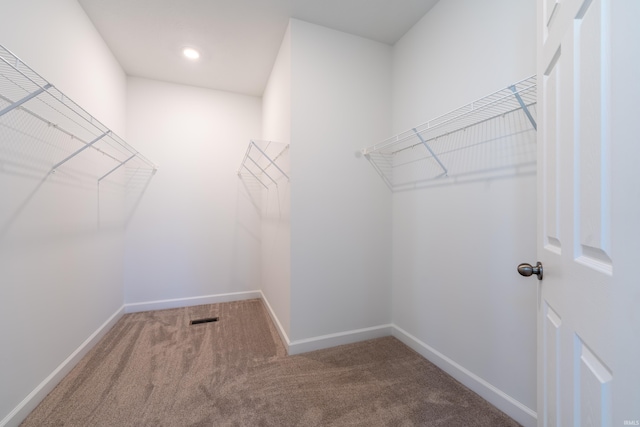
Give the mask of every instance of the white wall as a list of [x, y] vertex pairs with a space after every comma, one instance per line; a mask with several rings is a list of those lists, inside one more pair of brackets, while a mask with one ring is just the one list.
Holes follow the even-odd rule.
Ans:
[[291, 146], [291, 340], [295, 341], [382, 325], [390, 323], [391, 196], [365, 159], [356, 157], [353, 153], [390, 134], [390, 111], [391, 48], [386, 45], [297, 20], [291, 20], [292, 63]]
[[260, 286], [260, 218], [237, 174], [249, 140], [261, 136], [261, 102], [259, 98], [137, 78], [128, 78], [127, 105], [127, 133], [140, 149], [159, 165], [158, 171], [152, 179], [127, 228], [125, 263], [125, 301], [130, 304], [258, 290]]
[[125, 75], [122, 69], [97, 31], [76, 0], [62, 0], [54, 2], [42, 0], [3, 0], [0, 18], [0, 44], [11, 51], [42, 76], [120, 136], [125, 138]]
[[[535, 262], [536, 194], [535, 176], [524, 174], [493, 180], [477, 180], [464, 183], [449, 182], [445, 185], [393, 194], [393, 323], [450, 360], [433, 359], [522, 423], [531, 425], [535, 423], [531, 415], [536, 410], [536, 288], [534, 283], [522, 285], [515, 267], [521, 262]], [[535, 73], [535, 2], [531, 0], [447, 0], [439, 3], [393, 47], [393, 130], [400, 132], [438, 116]], [[485, 386], [469, 380], [454, 364], [485, 381]], [[489, 390], [487, 382], [509, 396], [506, 400]]]
[[[263, 190], [262, 223], [261, 288], [287, 338], [290, 333], [290, 279], [291, 264], [290, 219], [290, 183], [280, 179], [277, 187], [272, 186], [267, 190]], [[263, 139], [289, 145], [291, 140], [291, 31], [289, 26], [286, 32], [263, 95], [262, 119]], [[290, 171], [288, 150], [285, 155], [278, 162], [286, 171]]]
[[[49, 148], [35, 143], [24, 156], [18, 154], [25, 146], [7, 151], [13, 141], [0, 135], [0, 161], [10, 155], [22, 159], [14, 168], [0, 167], [0, 335], [0, 423], [17, 424], [60, 377], [54, 377], [51, 382], [43, 381], [94, 332], [123, 306], [122, 255], [124, 234], [120, 217], [120, 227], [98, 227], [97, 182], [93, 179], [98, 169], [90, 170], [84, 162], [91, 157], [88, 152], [61, 168], [57, 178], [51, 177], [38, 185], [46, 175], [45, 163], [54, 161]], [[123, 72], [81, 8], [75, 0], [16, 0], [3, 2], [0, 17], [0, 43], [20, 57], [30, 66], [120, 135], [124, 137], [126, 80]], [[109, 218], [116, 220], [123, 195], [116, 192], [101, 209], [110, 208]], [[45, 387], [30, 401], [21, 402], [39, 386]], [[73, 171], [78, 179], [72, 182], [64, 179]], [[99, 159], [93, 165], [103, 166]], [[7, 417], [13, 409], [15, 417]]]

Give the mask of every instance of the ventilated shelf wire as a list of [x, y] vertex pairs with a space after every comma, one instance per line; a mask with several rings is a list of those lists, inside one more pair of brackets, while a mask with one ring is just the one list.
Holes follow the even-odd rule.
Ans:
[[271, 141], [265, 141], [251, 140], [248, 145], [245, 155], [238, 170], [238, 175], [243, 178], [250, 178], [256, 181], [263, 187], [268, 189], [272, 185], [278, 185], [278, 181], [284, 178], [288, 181], [289, 177], [287, 173], [280, 164], [280, 159], [288, 149], [288, 145]]
[[53, 137], [52, 132], [60, 134], [87, 146], [100, 137], [99, 141], [90, 147], [120, 164], [135, 158], [147, 165], [150, 169], [155, 170], [156, 165], [140, 153], [52, 85], [0, 44], [0, 111], [26, 98], [28, 100], [1, 117], [3, 126], [14, 132], [29, 133], [29, 127], [33, 127], [31, 138], [54, 143], [60, 137]]
[[[46, 122], [50, 126], [76, 139], [80, 142], [87, 144], [91, 141], [86, 139], [109, 132], [107, 128], [53, 86], [49, 86], [45, 80], [14, 56], [13, 64], [8, 61], [6, 56], [1, 56], [3, 61], [0, 65], [4, 65], [2, 75], [10, 83], [2, 88], [4, 93], [7, 87], [22, 90], [13, 99], [22, 99], [24, 96], [46, 87], [48, 89], [33, 100], [41, 103], [29, 102], [28, 107], [23, 106], [18, 108], [28, 113], [33, 117]], [[134, 149], [112, 132], [103, 138], [102, 148], [106, 144], [111, 145], [113, 156], [98, 147], [93, 148], [117, 160], [116, 154], [124, 155], [128, 153], [137, 153]], [[54, 118], [55, 122], [49, 120], [43, 116]], [[12, 55], [5, 49], [2, 54]]]
[[490, 170], [497, 171], [501, 169], [531, 164], [535, 159], [536, 78], [533, 76], [402, 133], [362, 151], [387, 185], [393, 190], [408, 188], [422, 182], [442, 177]]

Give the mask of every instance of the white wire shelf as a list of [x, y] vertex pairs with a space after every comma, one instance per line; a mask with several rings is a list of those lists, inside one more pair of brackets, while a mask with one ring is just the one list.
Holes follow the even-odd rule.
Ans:
[[415, 188], [440, 178], [460, 176], [479, 173], [489, 173], [534, 165], [536, 160], [536, 77], [532, 76], [473, 102], [365, 149], [362, 152], [392, 191]]
[[262, 187], [266, 189], [273, 185], [277, 186], [280, 181], [285, 180], [289, 183], [289, 177], [281, 160], [288, 149], [290, 145], [271, 141], [250, 140], [245, 155], [238, 170], [238, 174], [241, 178], [255, 181]]
[[98, 183], [123, 166], [127, 165], [136, 169], [147, 169], [155, 173], [157, 166], [28, 66], [0, 44], [0, 160], [6, 164], [13, 164], [34, 169], [45, 170], [52, 173], [64, 166], [86, 149], [100, 153], [111, 162], [100, 162], [100, 170], [93, 171]]

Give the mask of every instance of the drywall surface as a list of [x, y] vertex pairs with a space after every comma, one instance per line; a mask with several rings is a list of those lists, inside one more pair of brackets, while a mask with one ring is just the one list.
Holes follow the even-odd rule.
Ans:
[[[262, 213], [262, 221], [261, 288], [286, 335], [290, 334], [290, 278], [291, 264], [290, 219], [290, 183], [279, 174], [275, 174], [279, 178], [276, 186], [270, 185], [268, 190], [258, 185], [261, 203], [259, 207]], [[286, 32], [263, 95], [262, 119], [263, 139], [269, 141], [275, 141], [285, 145], [290, 144], [291, 136], [291, 32], [289, 27]], [[290, 171], [289, 153], [287, 149], [277, 161], [286, 173]], [[246, 184], [256, 186], [255, 181], [248, 180]]]
[[124, 109], [126, 77], [121, 67], [79, 4], [74, 0], [64, 0], [53, 2], [42, 0], [3, 0], [2, 5], [2, 13], [0, 17], [0, 44], [11, 51], [32, 68], [121, 137], [125, 138], [125, 113]]
[[411, 128], [437, 116], [443, 114], [535, 73], [536, 50], [535, 39], [535, 3], [531, 0], [491, 0], [481, 3], [468, 0], [452, 0], [438, 4], [395, 45], [393, 51], [393, 130], [397, 133]]
[[389, 46], [297, 20], [291, 20], [292, 63], [291, 146], [291, 341], [299, 340], [386, 324], [390, 322], [391, 236], [391, 197], [387, 189], [378, 183], [378, 176], [365, 159], [358, 154], [360, 149], [386, 136], [390, 130], [390, 110], [391, 50]]
[[[500, 179], [474, 179], [461, 182], [446, 179], [431, 187], [393, 194], [393, 323], [461, 366], [534, 411], [536, 407], [536, 282], [518, 277], [515, 267], [521, 262], [535, 262], [536, 182], [534, 174], [514, 173]], [[393, 132], [404, 131], [535, 73], [535, 1], [494, 0], [479, 2], [472, 0], [449, 0], [438, 4], [393, 48]]]
[[132, 303], [222, 294], [260, 289], [260, 217], [237, 174], [249, 140], [261, 134], [261, 102], [259, 98], [137, 78], [128, 78], [127, 132], [131, 139], [159, 165], [157, 173], [149, 180], [143, 197], [137, 205], [127, 228], [125, 260], [125, 303]]
[[[60, 168], [53, 177], [47, 173], [58, 160], [56, 148], [39, 139], [16, 141], [5, 128], [10, 112], [0, 128], [0, 291], [0, 423], [95, 331], [123, 305], [122, 258], [124, 237], [123, 210], [124, 196], [119, 186], [125, 174], [113, 174], [98, 192], [96, 176], [112, 167], [110, 161], [88, 150]], [[16, 0], [3, 2], [0, 17], [0, 42], [84, 108], [124, 137], [126, 77], [118, 64], [76, 1]], [[62, 149], [73, 150], [80, 148], [77, 141], [70, 140]], [[19, 423], [19, 419], [13, 417], [11, 423]]]

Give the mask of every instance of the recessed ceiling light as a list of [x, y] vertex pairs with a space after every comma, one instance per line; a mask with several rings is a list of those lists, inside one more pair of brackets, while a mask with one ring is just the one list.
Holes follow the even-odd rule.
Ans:
[[200, 55], [200, 54], [197, 50], [188, 47], [183, 49], [183, 55], [187, 58], [191, 60], [195, 60], [199, 59]]

